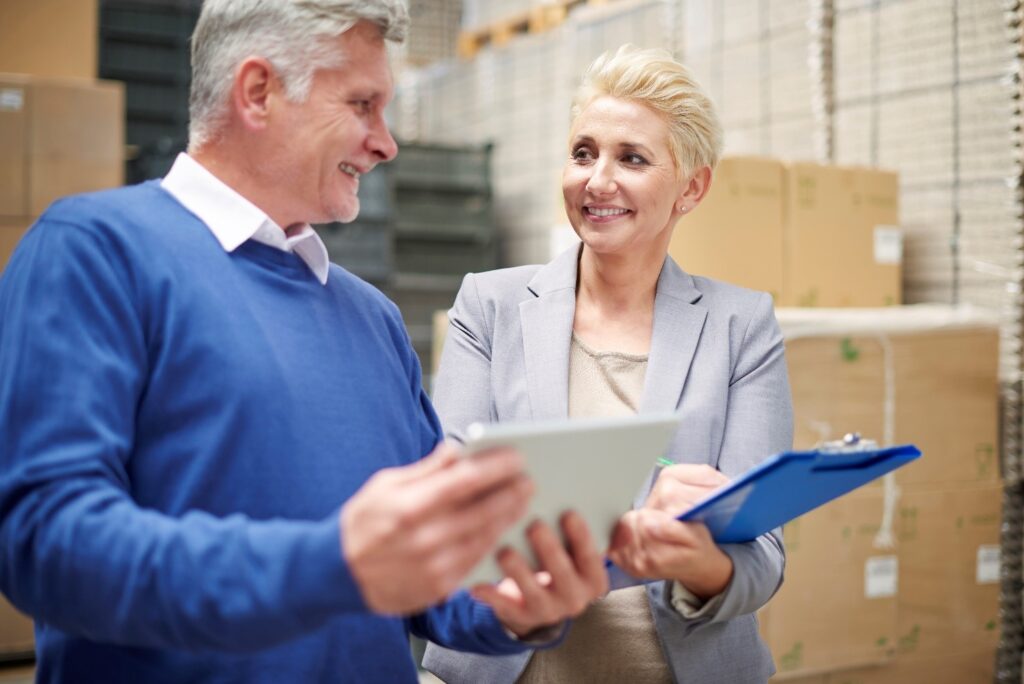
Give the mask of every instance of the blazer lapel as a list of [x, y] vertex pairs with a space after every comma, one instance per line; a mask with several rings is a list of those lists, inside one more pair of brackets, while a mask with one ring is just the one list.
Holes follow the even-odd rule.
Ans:
[[536, 297], [520, 303], [523, 348], [532, 416], [533, 420], [565, 419], [568, 415], [568, 371], [570, 346], [575, 307], [575, 291], [579, 246], [573, 246], [538, 271], [527, 286]]
[[644, 389], [640, 405], [640, 413], [657, 413], [672, 412], [676, 410], [707, 315], [706, 308], [697, 303], [702, 295], [696, 288], [691, 277], [682, 271], [671, 258], [666, 258], [657, 286], [652, 337]]

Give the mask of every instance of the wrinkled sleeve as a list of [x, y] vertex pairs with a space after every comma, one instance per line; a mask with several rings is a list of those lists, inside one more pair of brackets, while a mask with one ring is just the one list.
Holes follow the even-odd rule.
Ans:
[[560, 629], [552, 630], [550, 639], [541, 643], [518, 640], [505, 629], [489, 606], [475, 600], [463, 589], [453, 595], [445, 603], [411, 619], [410, 628], [413, 633], [432, 642], [431, 649], [438, 646], [457, 651], [487, 655], [504, 655], [515, 654], [532, 649], [549, 647], [560, 642], [567, 630], [567, 623]]
[[[748, 322], [730, 380], [729, 397], [724, 436], [718, 464], [719, 471], [734, 478], [771, 455], [791, 449], [793, 436], [793, 411], [782, 334], [775, 317], [770, 294], [761, 294]], [[691, 619], [695, 624], [726, 621], [737, 616], [755, 612], [767, 603], [782, 584], [785, 559], [780, 527], [750, 542], [721, 545], [722, 550], [733, 560], [734, 574], [716, 610]], [[671, 606], [671, 582], [663, 582], [651, 588], [658, 602], [680, 620], [688, 620]]]

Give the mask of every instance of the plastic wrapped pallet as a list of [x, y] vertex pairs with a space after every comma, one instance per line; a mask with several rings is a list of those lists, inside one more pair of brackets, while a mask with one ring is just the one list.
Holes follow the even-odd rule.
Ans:
[[727, 4], [709, 0], [694, 0], [683, 3], [679, 14], [683, 23], [680, 56], [716, 101], [725, 131], [725, 148], [729, 155], [770, 155], [792, 160], [827, 160], [824, 130], [828, 107], [822, 94], [828, 35], [820, 21], [823, 3], [800, 1], [761, 3], [756, 0], [731, 0]]

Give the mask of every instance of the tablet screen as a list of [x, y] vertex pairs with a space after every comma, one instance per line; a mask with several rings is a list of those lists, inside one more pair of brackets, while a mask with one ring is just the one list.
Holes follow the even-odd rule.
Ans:
[[[659, 458], [665, 454], [672, 438], [679, 426], [679, 416], [671, 414], [596, 419], [580, 419], [540, 423], [473, 424], [467, 431], [466, 452], [468, 456], [496, 446], [510, 446], [520, 451], [525, 460], [527, 473], [534, 482], [535, 492], [527, 514], [504, 534], [496, 548], [510, 546], [517, 549], [529, 560], [533, 560], [524, 531], [532, 521], [539, 518], [558, 531], [558, 521], [562, 512], [576, 510], [586, 521], [600, 551], [606, 551], [617, 520], [632, 507], [632, 502]], [[503, 575], [492, 552], [472, 570], [465, 580], [466, 585], [500, 580]]]

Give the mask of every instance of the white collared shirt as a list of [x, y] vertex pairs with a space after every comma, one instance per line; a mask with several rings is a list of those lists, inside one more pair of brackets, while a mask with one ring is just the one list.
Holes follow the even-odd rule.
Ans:
[[232, 252], [248, 239], [256, 241], [299, 256], [322, 284], [326, 284], [329, 270], [329, 260], [326, 248], [319, 236], [308, 223], [286, 232], [257, 207], [210, 172], [186, 153], [180, 153], [171, 169], [161, 183], [162, 187], [206, 225], [227, 252]]

